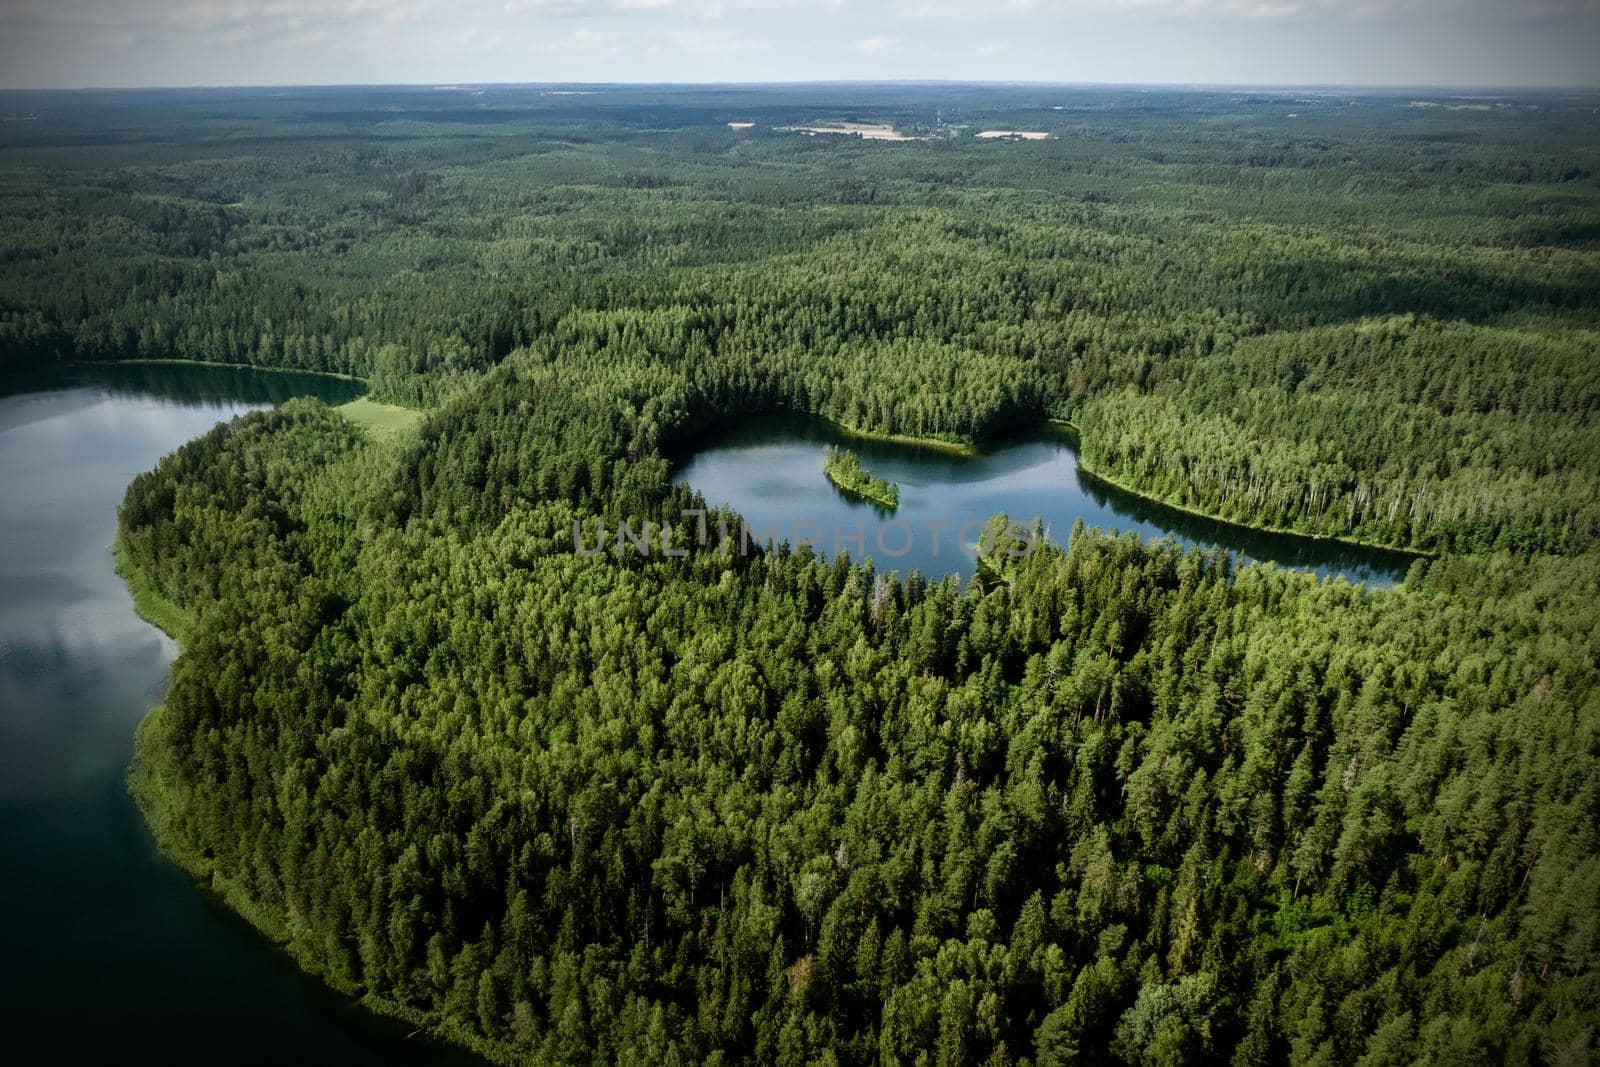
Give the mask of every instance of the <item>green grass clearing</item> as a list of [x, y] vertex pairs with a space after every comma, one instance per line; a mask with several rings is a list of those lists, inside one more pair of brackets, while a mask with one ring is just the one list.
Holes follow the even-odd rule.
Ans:
[[391, 441], [411, 432], [422, 422], [423, 412], [409, 408], [377, 402], [367, 397], [361, 397], [333, 409], [365, 430], [370, 438], [380, 441]]

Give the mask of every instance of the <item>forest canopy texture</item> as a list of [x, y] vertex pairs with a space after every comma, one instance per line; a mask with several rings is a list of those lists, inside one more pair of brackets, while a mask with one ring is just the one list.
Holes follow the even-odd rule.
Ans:
[[[166, 702], [143, 725], [132, 784], [163, 846], [326, 980], [501, 1061], [962, 1063], [1589, 1062], [1600, 1009], [1600, 158], [1588, 99], [1546, 95], [1469, 102], [1379, 96], [842, 87], [546, 96], [534, 89], [10, 95], [0, 141], [0, 359], [184, 358], [334, 371], [366, 377], [377, 395], [430, 409], [417, 433], [373, 441], [329, 408], [300, 400], [220, 426], [133, 482], [119, 517], [126, 557], [191, 619]], [[712, 543], [679, 556], [575, 555], [573, 522], [674, 518], [702, 501], [671, 472], [716, 426], [774, 409], [812, 412], [859, 431], [978, 443], [1062, 418], [1078, 426], [1085, 467], [1143, 494], [1234, 521], [1428, 552], [1401, 589], [1376, 591], [1083, 528], [968, 585], [782, 550], [746, 555]], [[927, 140], [888, 143], [774, 132], [778, 124], [884, 121]], [[1048, 141], [979, 142], [982, 128], [1049, 130]]]

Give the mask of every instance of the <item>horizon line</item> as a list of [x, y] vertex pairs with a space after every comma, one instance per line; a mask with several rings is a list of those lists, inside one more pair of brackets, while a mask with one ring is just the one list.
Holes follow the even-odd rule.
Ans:
[[313, 89], [418, 89], [579, 87], [590, 88], [758, 88], [846, 86], [955, 86], [1078, 89], [1158, 89], [1220, 92], [1244, 90], [1398, 92], [1403, 91], [1501, 93], [1600, 93], [1600, 82], [1587, 85], [1554, 83], [1544, 84], [1326, 82], [1061, 81], [1029, 79], [866, 78], [827, 78], [819, 79], [735, 80], [642, 80], [472, 81], [438, 80], [415, 82], [292, 82], [196, 83], [58, 86], [0, 86], [0, 93], [154, 92]]

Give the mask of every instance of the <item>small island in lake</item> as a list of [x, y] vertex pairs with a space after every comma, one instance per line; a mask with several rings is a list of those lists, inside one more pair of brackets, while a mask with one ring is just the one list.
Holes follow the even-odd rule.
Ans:
[[842, 491], [870, 501], [892, 510], [897, 508], [899, 503], [899, 493], [897, 484], [873, 476], [862, 464], [853, 451], [829, 447], [824, 465], [824, 470], [828, 478]]

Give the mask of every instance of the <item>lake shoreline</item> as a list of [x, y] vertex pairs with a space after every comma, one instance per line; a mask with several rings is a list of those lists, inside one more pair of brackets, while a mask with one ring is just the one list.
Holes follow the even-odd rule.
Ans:
[[1433, 560], [1440, 558], [1437, 553], [1421, 549], [1398, 547], [1349, 537], [1311, 534], [1286, 528], [1247, 523], [1176, 503], [1137, 489], [1093, 469], [1082, 460], [1081, 450], [1078, 454], [1078, 468], [1082, 475], [1110, 489], [1136, 497], [1144, 502], [1197, 518], [1245, 531], [1299, 539], [1315, 545], [1340, 545], [1369, 551], [1393, 553], [1418, 559]]
[[977, 457], [985, 454], [977, 444], [957, 442], [902, 434], [891, 434], [864, 430], [836, 421], [825, 416], [804, 412], [795, 412], [808, 417], [817, 418], [833, 426], [846, 436], [857, 439], [934, 450], [969, 457]]
[[[228, 913], [243, 921], [275, 950], [283, 953], [299, 973], [373, 1015], [415, 1028], [411, 1036], [421, 1032], [456, 1054], [469, 1053], [493, 1064], [517, 1063], [513, 1049], [499, 1049], [477, 1036], [451, 1027], [425, 1013], [365, 992], [362, 987], [339, 981], [315, 954], [307, 951], [288, 934], [288, 919], [249, 895], [242, 887], [218, 874], [209, 858], [188, 848], [171, 827], [171, 811], [177, 798], [149, 755], [152, 736], [163, 728], [164, 703], [147, 710], [134, 729], [134, 754], [125, 774], [125, 785], [159, 854], [188, 875], [194, 887], [217, 902]], [[110, 547], [115, 571], [132, 600], [134, 614], [173, 640], [181, 656], [194, 621], [189, 612], [165, 596], [128, 550], [119, 529]], [[253, 370], [249, 365], [169, 360], [106, 361], [119, 364], [152, 364]], [[349, 405], [333, 406], [358, 426], [383, 436], [405, 429], [374, 425], [373, 419], [341, 410]], [[422, 412], [368, 401], [374, 407], [407, 412], [420, 422]], [[308, 373], [354, 381], [350, 376], [278, 369], [287, 373]], [[101, 361], [75, 364], [99, 367]]]
[[[493, 1049], [475, 1035], [457, 1032], [421, 1012], [338, 981], [313, 954], [298, 946], [287, 932], [288, 918], [265, 906], [232, 881], [219, 874], [210, 860], [186, 847], [169, 825], [174, 796], [164, 777], [148, 756], [153, 733], [162, 729], [163, 703], [147, 710], [134, 730], [134, 753], [124, 781], [159, 854], [187, 874], [196, 888], [218, 902], [228, 913], [240, 919], [292, 962], [298, 972], [372, 1014], [408, 1025], [455, 1050], [466, 1050], [496, 1065], [516, 1062], [510, 1050]], [[181, 655], [192, 620], [187, 611], [165, 597], [127, 551], [119, 532], [112, 546], [117, 573], [132, 598], [135, 614], [176, 642]]]
[[1072, 433], [1078, 444], [1078, 468], [1086, 476], [1104, 486], [1140, 499], [1145, 502], [1193, 517], [1252, 532], [1302, 539], [1317, 544], [1337, 544], [1370, 551], [1389, 552], [1421, 559], [1434, 560], [1439, 558], [1439, 553], [1430, 550], [1395, 546], [1344, 536], [1311, 534], [1282, 527], [1248, 523], [1174, 502], [1141, 490], [1092, 468], [1082, 459], [1081, 446], [1082, 431], [1078, 425], [1068, 420], [1051, 417], [1045, 423], [1053, 429]]
[[[1284, 569], [1313, 571], [1325, 579], [1341, 573], [1354, 584], [1380, 589], [1402, 584], [1412, 560], [1431, 557], [1425, 552], [1237, 522], [1171, 503], [1104, 478], [1082, 464], [1076, 427], [1063, 419], [1047, 419], [997, 441], [979, 455], [963, 457], [920, 450], [906, 442], [888, 442], [863, 454], [864, 463], [887, 480], [912, 485], [909, 497], [903, 490], [893, 515], [880, 515], [879, 524], [897, 518], [912, 524], [953, 518], [951, 492], [982, 497], [966, 510], [986, 518], [999, 511], [1022, 516], [1036, 513], [1063, 534], [1077, 518], [1105, 529], [1136, 530], [1148, 540], [1171, 536], [1184, 545], [1223, 548], [1252, 562], [1272, 563]], [[855, 437], [830, 419], [779, 411], [734, 422], [732, 428], [694, 450], [676, 452], [674, 477], [714, 500], [721, 500], [762, 526], [793, 521], [796, 514], [827, 526], [836, 519], [848, 530], [859, 519], [847, 510], [836, 514], [833, 506], [804, 486], [816, 473], [814, 453], [806, 453], [804, 445], [852, 449]], [[902, 568], [914, 566], [926, 575], [969, 569], [972, 563], [935, 559], [913, 540]], [[858, 490], [847, 475], [843, 484], [831, 476], [816, 479], [840, 505], [865, 503], [882, 510], [886, 503]], [[1004, 481], [1014, 461], [1033, 466], [1026, 482]], [[738, 453], [749, 447], [762, 449], [753, 467], [743, 468]], [[987, 478], [1006, 489], [982, 490]], [[927, 511], [936, 496], [945, 511]]]
[[119, 529], [111, 546], [115, 570], [132, 599], [134, 612], [138, 617], [164, 633], [178, 645], [180, 652], [184, 646], [192, 619], [184, 609], [166, 597], [128, 552]]
[[259, 371], [269, 373], [311, 375], [355, 383], [370, 387], [369, 379], [345, 373], [292, 367], [174, 358], [136, 358], [130, 359], [90, 360], [78, 359], [54, 361], [43, 361], [43, 365], [54, 365], [85, 367], [118, 366], [177, 366]]
[[19, 880], [17, 910], [30, 920], [15, 930], [13, 946], [29, 972], [11, 1000], [28, 1024], [58, 1030], [83, 1002], [99, 1002], [95, 1031], [140, 1045], [165, 1040], [180, 1023], [196, 1041], [216, 1044], [246, 1033], [254, 1056], [270, 1062], [298, 1062], [323, 1051], [346, 1063], [482, 1062], [463, 1051], [460, 1039], [438, 1046], [351, 1000], [263, 941], [237, 907], [196, 885], [184, 857], [152, 836], [160, 818], [182, 827], [188, 794], [175, 778], [158, 801], [148, 788], [142, 800], [131, 789], [140, 731], [156, 737], [175, 656], [192, 655], [203, 612], [187, 611], [164, 593], [155, 563], [140, 557], [145, 543], [121, 536], [117, 516], [133, 478], [233, 418], [306, 394], [333, 409], [366, 390], [337, 376], [225, 363], [38, 359], [18, 364], [2, 397], [16, 416], [4, 423], [7, 505], [0, 522], [7, 538], [9, 577], [28, 583], [0, 643], [20, 653], [19, 705], [36, 711], [8, 722], [7, 794], [20, 798], [1, 842]]
[[287, 957], [298, 973], [346, 999], [347, 1003], [386, 1020], [415, 1027], [409, 1038], [421, 1034], [457, 1055], [470, 1054], [492, 1064], [510, 1065], [519, 1062], [515, 1049], [498, 1047], [485, 1039], [450, 1026], [424, 1012], [365, 991], [361, 985], [341, 981], [326, 969], [321, 958], [307, 950], [290, 935], [287, 917], [249, 895], [240, 885], [218, 872], [210, 859], [187, 848], [171, 827], [170, 818], [174, 797], [164, 775], [147, 755], [153, 734], [161, 729], [165, 705], [155, 705], [140, 722], [135, 733], [134, 756], [126, 777], [128, 790], [160, 855], [183, 871], [197, 890], [207, 895], [247, 925], [276, 951]]

